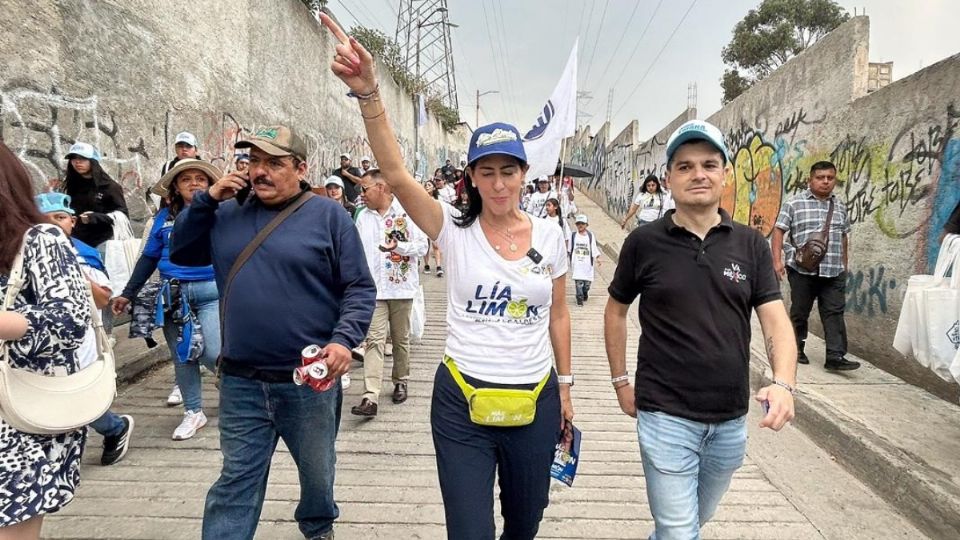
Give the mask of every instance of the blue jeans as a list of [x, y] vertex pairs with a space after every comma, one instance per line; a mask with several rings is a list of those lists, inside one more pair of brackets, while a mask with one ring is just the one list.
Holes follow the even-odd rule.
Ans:
[[99, 418], [88, 425], [103, 437], [113, 437], [119, 435], [123, 430], [125, 425], [120, 416], [109, 410]]
[[578, 304], [580, 304], [587, 299], [592, 282], [587, 280], [575, 280], [575, 284], [576, 300]]
[[648, 538], [652, 540], [699, 539], [701, 527], [712, 517], [736, 470], [742, 465], [746, 448], [747, 432], [745, 416], [719, 423], [709, 424], [689, 420], [658, 412], [638, 411], [637, 428], [648, 499], [655, 523], [655, 532]]
[[219, 296], [215, 280], [201, 281], [180, 282], [181, 289], [185, 292], [191, 309], [197, 316], [200, 323], [204, 342], [204, 350], [198, 362], [183, 363], [178, 361], [176, 351], [177, 327], [169, 321], [165, 323], [163, 330], [174, 364], [176, 382], [182, 392], [184, 409], [188, 411], [197, 411], [202, 409], [200, 364], [214, 373], [217, 359], [220, 353], [221, 345], [219, 314]]
[[219, 427], [223, 464], [220, 476], [207, 493], [202, 530], [202, 539], [252, 539], [257, 527], [263, 504], [271, 460], [278, 442], [282, 438], [298, 468], [300, 487], [300, 500], [294, 516], [303, 535], [310, 539], [330, 531], [339, 514], [333, 491], [336, 459], [335, 448], [338, 415], [342, 402], [342, 386], [336, 385], [326, 392], [316, 392], [307, 386], [298, 386], [291, 383], [269, 383], [223, 374], [221, 381]]

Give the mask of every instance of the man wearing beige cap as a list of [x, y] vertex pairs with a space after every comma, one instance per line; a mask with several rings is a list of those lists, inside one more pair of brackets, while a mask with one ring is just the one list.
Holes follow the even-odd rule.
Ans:
[[[336, 437], [343, 394], [339, 383], [325, 392], [294, 384], [292, 374], [301, 363], [301, 350], [310, 345], [320, 345], [331, 377], [338, 378], [349, 369], [351, 350], [360, 343], [369, 328], [377, 292], [366, 263], [360, 238], [349, 215], [331, 198], [314, 196], [303, 179], [307, 175], [306, 146], [293, 130], [283, 125], [259, 129], [252, 138], [234, 146], [251, 150], [248, 175], [235, 172], [220, 178], [207, 192], [196, 194], [190, 207], [179, 215], [174, 229], [170, 260], [185, 265], [213, 264], [222, 302], [222, 351], [220, 363], [220, 441], [223, 460], [221, 475], [206, 496], [202, 538], [254, 538], [262, 507], [270, 463], [279, 439], [283, 440], [297, 466], [300, 483], [300, 500], [295, 516], [301, 532], [306, 538], [333, 539], [333, 524], [339, 513], [333, 494]], [[269, 230], [276, 225], [244, 261], [241, 253], [256, 242], [260, 232]]]

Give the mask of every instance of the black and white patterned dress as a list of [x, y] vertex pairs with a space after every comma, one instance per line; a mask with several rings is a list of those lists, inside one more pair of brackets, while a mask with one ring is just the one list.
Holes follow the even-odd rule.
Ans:
[[[25, 285], [15, 301], [12, 310], [22, 314], [28, 321], [27, 333], [19, 340], [9, 343], [11, 365], [49, 374], [62, 372], [73, 373], [78, 369], [77, 351], [91, 320], [85, 280], [67, 237], [60, 228], [52, 225], [36, 225], [27, 231], [24, 264]], [[15, 429], [0, 419], [0, 527], [15, 524], [40, 515], [58, 511], [72, 500], [79, 481], [79, 469], [86, 433], [85, 429], [54, 436], [26, 434]], [[0, 273], [0, 300], [5, 296], [9, 276]]]

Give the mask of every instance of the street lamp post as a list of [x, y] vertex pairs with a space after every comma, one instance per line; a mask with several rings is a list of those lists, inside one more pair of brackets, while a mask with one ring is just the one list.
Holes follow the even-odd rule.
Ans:
[[426, 88], [419, 88], [421, 74], [420, 71], [421, 29], [428, 26], [432, 26], [440, 24], [445, 24], [451, 27], [457, 27], [457, 25], [443, 20], [430, 23], [427, 22], [435, 13], [444, 13], [449, 10], [444, 7], [438, 7], [417, 22], [415, 73], [415, 81], [416, 91], [413, 96], [414, 128], [414, 175], [419, 171], [420, 152], [419, 154], [419, 134], [420, 108], [419, 103], [420, 95]]
[[478, 88], [476, 96], [476, 121], [475, 128], [480, 126], [479, 125], [480, 96], [481, 97], [488, 94], [500, 93], [496, 90], [485, 91], [481, 93]]

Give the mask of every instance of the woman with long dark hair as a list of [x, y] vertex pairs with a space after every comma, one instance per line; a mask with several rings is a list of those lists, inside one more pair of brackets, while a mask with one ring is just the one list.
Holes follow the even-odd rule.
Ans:
[[633, 216], [639, 210], [637, 217], [637, 226], [643, 226], [653, 222], [662, 217], [665, 211], [665, 204], [667, 196], [661, 186], [659, 178], [655, 175], [651, 174], [646, 177], [643, 184], [643, 188], [634, 199], [626, 215], [621, 223], [621, 228], [626, 228], [626, 225]]
[[[59, 227], [48, 222], [35, 205], [30, 178], [20, 161], [4, 144], [0, 143], [0, 288], [0, 299], [5, 298], [14, 261], [23, 246], [23, 287], [10, 306], [0, 311], [0, 340], [8, 350], [10, 363], [13, 367], [51, 375], [63, 369], [69, 375], [79, 370], [79, 349], [90, 322], [89, 300], [85, 281], [69, 239]], [[4, 501], [0, 507], [0, 538], [39, 538], [44, 515], [58, 511], [72, 500], [79, 480], [79, 470], [86, 428], [53, 436], [29, 434], [19, 431], [0, 419], [0, 492]]]
[[97, 247], [113, 237], [113, 220], [108, 214], [118, 211], [128, 214], [126, 201], [121, 186], [101, 168], [99, 151], [90, 144], [79, 142], [72, 145], [65, 158], [68, 160], [65, 184], [65, 191], [71, 198], [71, 206], [79, 219], [72, 235], [90, 246]]
[[561, 202], [556, 198], [549, 198], [545, 205], [546, 219], [551, 222], [555, 221], [560, 226], [568, 253], [570, 248], [569, 243], [571, 238], [572, 232], [567, 222], [564, 218], [561, 212]]
[[[568, 259], [559, 227], [525, 214], [517, 207], [528, 167], [520, 133], [514, 126], [500, 123], [478, 127], [471, 136], [465, 172], [469, 204], [463, 213], [430, 197], [408, 172], [380, 94], [372, 56], [356, 40], [349, 38], [331, 18], [322, 13], [322, 21], [336, 36], [336, 55], [331, 68], [357, 98], [371, 148], [389, 185], [415, 223], [444, 249], [448, 273], [447, 335], [444, 358], [436, 370], [431, 407], [431, 425], [449, 539], [463, 540], [494, 538], [493, 496], [495, 475], [499, 477], [503, 538], [526, 540], [535, 538], [548, 498], [551, 464], [561, 428], [574, 417], [571, 397], [570, 320], [565, 288]], [[501, 409], [490, 397], [490, 388], [517, 398], [510, 406]]]
[[[223, 173], [213, 165], [198, 159], [187, 158], [178, 161], [161, 179], [155, 187], [154, 192], [166, 198], [169, 204], [158, 212], [142, 253], [124, 290], [114, 301], [114, 313], [118, 314], [126, 309], [155, 270], [159, 269], [164, 300], [167, 304], [163, 328], [165, 337], [174, 362], [176, 385], [167, 401], [168, 405], [184, 404], [184, 419], [171, 435], [174, 440], [190, 439], [208, 421], [202, 409], [200, 374], [200, 363], [213, 373], [220, 348], [219, 297], [212, 266], [188, 267], [174, 264], [169, 260], [170, 237], [176, 216], [191, 203], [195, 192], [207, 190]], [[178, 336], [185, 336], [181, 302], [195, 315], [200, 324], [204, 347], [198, 358], [192, 358], [181, 347], [178, 351]]]

